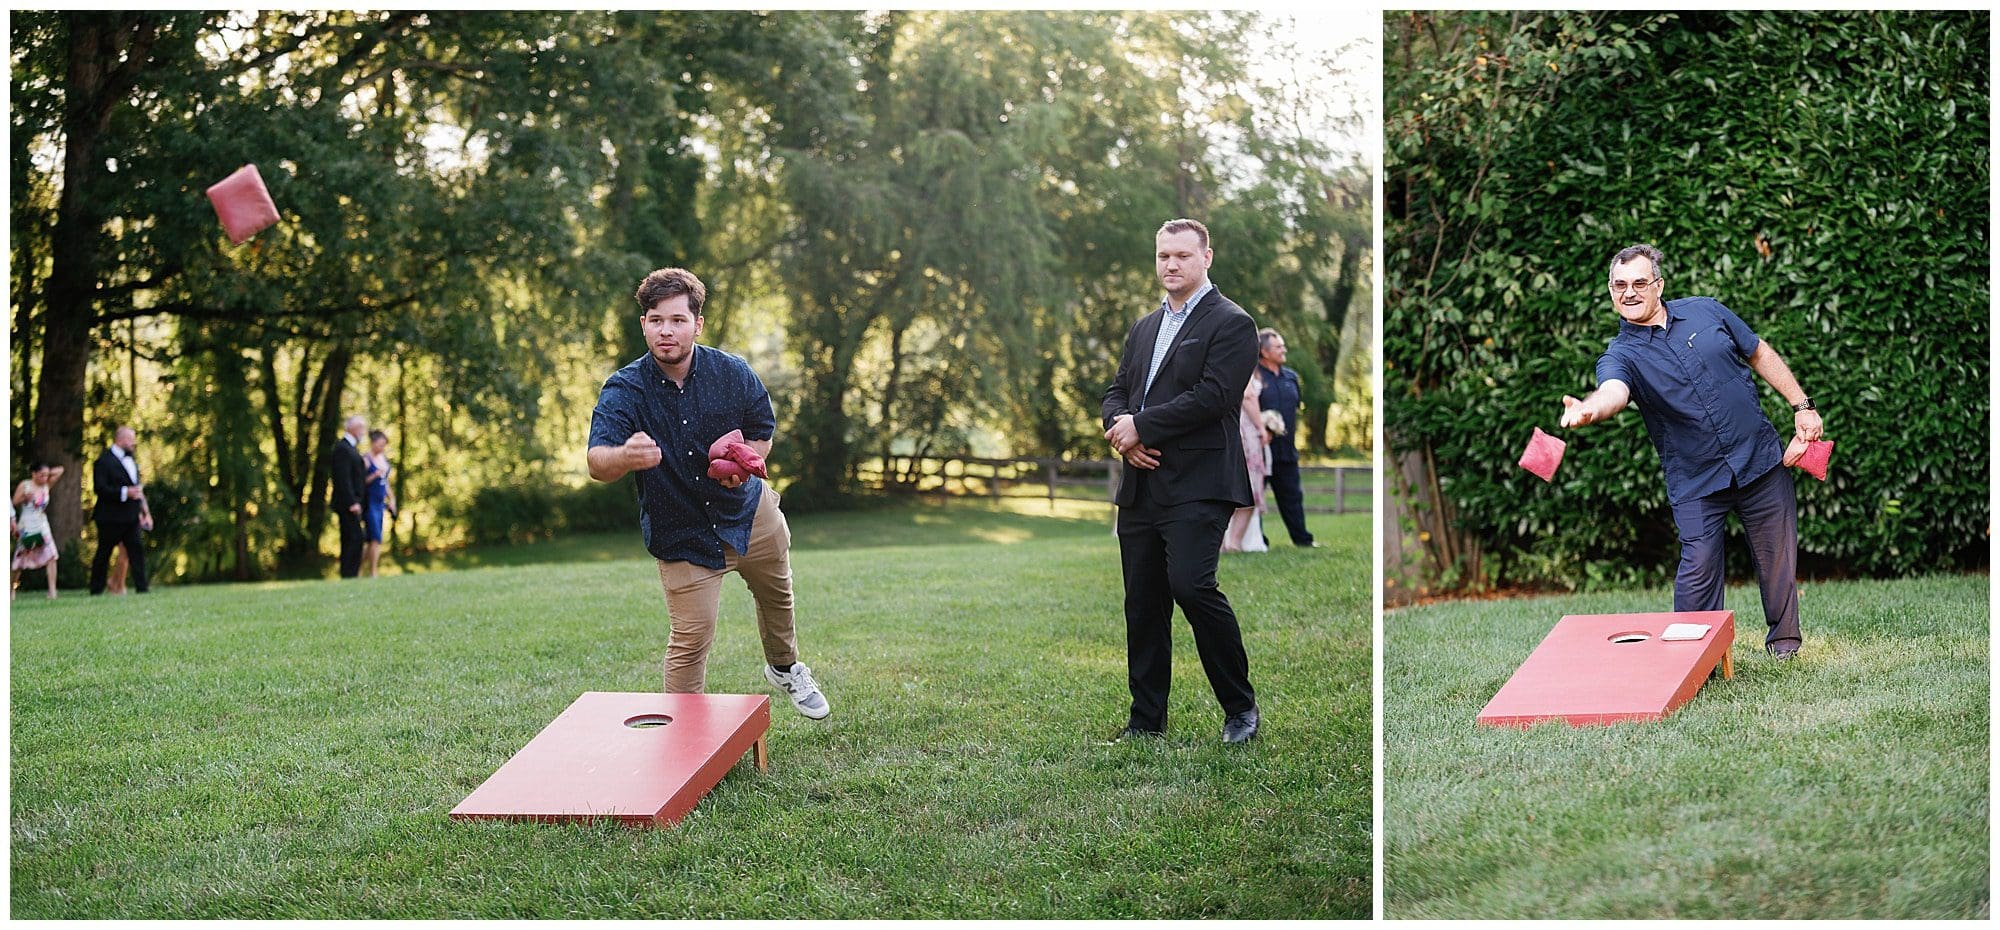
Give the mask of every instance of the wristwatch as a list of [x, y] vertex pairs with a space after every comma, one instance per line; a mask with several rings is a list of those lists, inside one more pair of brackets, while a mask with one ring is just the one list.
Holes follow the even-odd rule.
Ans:
[[1795, 412], [1799, 412], [1811, 410], [1817, 410], [1811, 399], [1808, 397], [1797, 404], [1790, 405]]

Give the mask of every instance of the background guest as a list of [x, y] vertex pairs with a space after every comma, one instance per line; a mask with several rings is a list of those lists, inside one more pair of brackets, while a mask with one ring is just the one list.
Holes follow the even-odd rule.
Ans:
[[1261, 514], [1265, 509], [1265, 479], [1270, 473], [1270, 454], [1271, 432], [1266, 426], [1260, 404], [1263, 380], [1254, 368], [1253, 373], [1242, 397], [1238, 412], [1238, 428], [1242, 441], [1253, 501], [1250, 506], [1239, 508], [1233, 513], [1222, 543], [1222, 552], [1242, 551], [1255, 552], [1269, 551], [1261, 523]]
[[148, 576], [141, 532], [142, 517], [146, 515], [144, 490], [135, 456], [136, 432], [131, 426], [121, 426], [115, 431], [113, 443], [96, 461], [93, 467], [93, 486], [97, 496], [92, 517], [99, 531], [98, 546], [92, 561], [89, 590], [92, 595], [104, 593], [111, 554], [122, 544], [130, 558], [133, 587], [139, 594], [148, 592]]
[[1293, 545], [1312, 548], [1316, 543], [1306, 524], [1298, 452], [1296, 447], [1297, 417], [1303, 394], [1298, 372], [1284, 364], [1287, 356], [1285, 340], [1274, 328], [1259, 329], [1259, 360], [1257, 372], [1262, 381], [1260, 405], [1263, 410], [1277, 412], [1283, 419], [1283, 428], [1271, 433], [1268, 479], [1279, 512]]
[[18, 485], [12, 496], [12, 503], [21, 510], [17, 526], [19, 537], [13, 550], [11, 589], [18, 589], [21, 571], [46, 566], [49, 599], [57, 598], [57, 562], [59, 554], [46, 513], [51, 488], [64, 472], [62, 467], [37, 463], [31, 466], [31, 477]]
[[388, 440], [387, 434], [379, 429], [369, 432], [370, 451], [362, 457], [365, 466], [364, 539], [362, 558], [365, 574], [371, 578], [377, 576], [383, 541], [384, 512], [393, 518], [396, 510], [394, 494], [389, 482], [392, 467], [386, 455]]

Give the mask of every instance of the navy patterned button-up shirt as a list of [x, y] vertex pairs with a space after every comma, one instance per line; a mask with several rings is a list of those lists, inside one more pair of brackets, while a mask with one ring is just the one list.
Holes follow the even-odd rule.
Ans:
[[724, 545], [741, 555], [747, 548], [752, 523], [763, 493], [763, 481], [753, 476], [735, 489], [725, 489], [707, 474], [709, 445], [732, 430], [741, 429], [746, 440], [768, 440], [774, 436], [775, 419], [767, 390], [743, 359], [718, 349], [697, 345], [685, 383], [675, 386], [647, 353], [613, 374], [604, 384], [593, 416], [588, 446], [621, 446], [636, 432], [645, 432], [657, 442], [663, 454], [661, 465], [635, 472], [640, 508], [640, 529], [648, 552], [661, 561], [683, 561], [713, 569], [725, 568]]
[[1628, 386], [1660, 456], [1670, 502], [1676, 505], [1736, 486], [1745, 486], [1779, 465], [1784, 452], [1776, 430], [1761, 408], [1748, 360], [1760, 340], [1739, 317], [1713, 298], [1689, 297], [1666, 302], [1667, 326], [1641, 326], [1621, 320], [1620, 329], [1596, 364], [1598, 384], [1617, 379]]

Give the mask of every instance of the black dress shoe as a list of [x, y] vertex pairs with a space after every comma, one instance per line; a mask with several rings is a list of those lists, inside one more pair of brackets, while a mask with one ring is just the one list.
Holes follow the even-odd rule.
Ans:
[[1247, 711], [1230, 715], [1225, 719], [1222, 736], [1224, 742], [1233, 744], [1246, 742], [1255, 736], [1259, 726], [1259, 714], [1257, 708], [1253, 707]]
[[1107, 741], [1107, 745], [1140, 740], [1156, 740], [1164, 738], [1164, 732], [1159, 730], [1152, 730], [1131, 726], [1127, 726]]

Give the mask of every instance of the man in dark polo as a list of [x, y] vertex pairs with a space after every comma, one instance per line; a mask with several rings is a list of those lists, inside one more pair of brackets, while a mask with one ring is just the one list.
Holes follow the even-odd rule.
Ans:
[[1164, 732], [1171, 673], [1171, 617], [1176, 603], [1189, 622], [1205, 673], [1225, 714], [1222, 739], [1230, 743], [1248, 742], [1258, 730], [1259, 716], [1236, 615], [1215, 581], [1221, 543], [1233, 511], [1253, 502], [1238, 421], [1244, 392], [1256, 363], [1256, 326], [1247, 313], [1215, 289], [1206, 276], [1213, 258], [1206, 227], [1190, 219], [1167, 221], [1156, 233], [1156, 273], [1166, 292], [1159, 306], [1130, 329], [1115, 379], [1105, 392], [1101, 412], [1107, 440], [1125, 463], [1115, 499], [1125, 595], [1131, 705], [1127, 725], [1115, 739], [1157, 736]]
[[[1665, 264], [1661, 252], [1648, 244], [1619, 250], [1610, 263], [1610, 295], [1622, 323], [1596, 366], [1597, 389], [1583, 400], [1564, 395], [1563, 427], [1578, 427], [1609, 418], [1634, 401], [1660, 457], [1683, 550], [1673, 593], [1675, 612], [1721, 610], [1724, 604], [1724, 520], [1732, 510], [1740, 516], [1753, 551], [1767, 627], [1766, 649], [1778, 660], [1792, 659], [1801, 645], [1796, 578], [1797, 524], [1794, 485], [1787, 469], [1803, 455], [1806, 443], [1821, 438], [1823, 421], [1781, 357], [1732, 312], [1711, 297], [1688, 297], [1663, 302]], [[1750, 372], [1756, 373], [1794, 407], [1793, 436], [1787, 447], [1760, 407]]]
[[1272, 432], [1270, 439], [1270, 472], [1267, 481], [1293, 545], [1310, 548], [1317, 545], [1306, 524], [1296, 439], [1298, 411], [1302, 401], [1302, 389], [1298, 373], [1284, 364], [1287, 356], [1285, 340], [1276, 330], [1268, 327], [1258, 331], [1259, 345], [1259, 364], [1262, 369], [1263, 388], [1259, 396], [1260, 410], [1277, 411], [1282, 417], [1284, 430]]
[[589, 475], [606, 483], [635, 473], [644, 543], [656, 560], [670, 618], [670, 639], [664, 663], [664, 691], [697, 694], [705, 689], [706, 660], [716, 627], [723, 576], [733, 570], [743, 578], [754, 599], [768, 682], [788, 696], [797, 711], [813, 720], [827, 717], [831, 710], [808, 666], [797, 661], [789, 546], [791, 535], [775, 491], [754, 475], [709, 476], [709, 448], [720, 438], [738, 429], [757, 454], [768, 457], [776, 424], [766, 387], [742, 358], [695, 342], [702, 330], [705, 287], [690, 271], [671, 267], [648, 274], [636, 293], [648, 352], [613, 374], [603, 385], [593, 416], [587, 454]]

